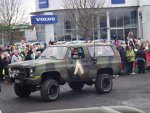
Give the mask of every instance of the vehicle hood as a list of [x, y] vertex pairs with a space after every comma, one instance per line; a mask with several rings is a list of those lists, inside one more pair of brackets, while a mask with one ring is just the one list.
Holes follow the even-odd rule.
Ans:
[[57, 63], [62, 62], [62, 60], [50, 59], [38, 59], [36, 60], [32, 60], [19, 62], [17, 63], [9, 64], [9, 67], [34, 67], [47, 64], [52, 63]]

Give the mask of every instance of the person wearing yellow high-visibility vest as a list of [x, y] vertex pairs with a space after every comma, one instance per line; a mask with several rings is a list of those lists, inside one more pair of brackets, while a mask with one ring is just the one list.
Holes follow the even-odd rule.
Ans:
[[6, 80], [7, 77], [8, 79], [9, 70], [8, 72], [8, 67], [7, 67], [10, 62], [9, 54], [6, 52], [4, 52], [3, 64], [4, 68], [2, 72]]

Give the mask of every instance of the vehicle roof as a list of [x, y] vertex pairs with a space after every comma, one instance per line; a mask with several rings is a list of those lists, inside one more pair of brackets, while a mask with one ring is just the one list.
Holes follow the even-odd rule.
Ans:
[[[80, 44], [66, 44], [56, 45], [52, 45], [48, 47], [54, 46], [63, 47], [71, 47], [84, 46], [94, 46], [94, 43], [84, 43]], [[96, 43], [95, 46], [111, 46], [111, 44], [105, 43]]]

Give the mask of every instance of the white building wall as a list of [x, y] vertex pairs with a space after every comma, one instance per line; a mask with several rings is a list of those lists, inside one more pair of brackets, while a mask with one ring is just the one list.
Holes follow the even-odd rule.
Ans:
[[139, 0], [140, 6], [146, 5], [150, 5], [150, 0]]
[[125, 0], [125, 4], [111, 4], [111, 0], [105, 0], [108, 2], [106, 4], [110, 4], [108, 6], [106, 5], [106, 7], [109, 7], [107, 8], [112, 7], [126, 7], [135, 6], [139, 6], [139, 0]]
[[[52, 24], [45, 24], [45, 41], [47, 45], [51, 39], [52, 42], [53, 40], [54, 42], [54, 25]], [[53, 12], [45, 12], [44, 15], [53, 15]]]
[[[49, 8], [47, 8], [39, 9], [39, 5], [38, 1], [40, 0], [36, 0], [36, 11], [40, 11], [53, 10], [59, 10], [64, 9], [64, 5], [63, 0], [49, 0]], [[139, 6], [139, 0], [125, 0], [125, 4], [111, 4], [111, 0], [106, 0], [105, 5], [105, 7], [124, 7], [135, 6]], [[149, 1], [150, 4], [150, 0], [141, 0], [144, 1]], [[146, 4], [146, 2], [141, 2], [141, 4], [144, 3]]]
[[[143, 18], [142, 23], [143, 26], [140, 27], [143, 28], [143, 31], [140, 32], [143, 32], [143, 38], [149, 40], [150, 40], [150, 11], [149, 13], [150, 9], [150, 6], [144, 6], [140, 9], [142, 9], [142, 20]], [[142, 29], [141, 28], [141, 30], [142, 30]]]

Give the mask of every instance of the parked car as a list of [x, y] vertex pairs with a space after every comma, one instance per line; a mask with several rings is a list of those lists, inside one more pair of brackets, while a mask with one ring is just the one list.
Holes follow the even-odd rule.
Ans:
[[110, 45], [106, 44], [95, 44], [95, 46], [92, 44], [88, 44], [84, 43], [86, 44], [66, 45], [57, 45], [51, 46], [46, 48], [38, 60], [28, 61], [12, 64], [9, 65], [10, 75], [10, 77], [13, 77], [15, 82], [14, 89], [17, 96], [21, 97], [25, 97], [29, 96], [32, 92], [39, 90], [40, 90], [42, 98], [47, 101], [53, 101], [57, 99], [59, 95], [60, 91], [60, 85], [65, 85], [63, 84], [68, 83], [71, 89], [77, 91], [81, 90], [84, 86], [85, 84], [90, 85], [96, 84], [95, 85], [96, 90], [99, 94], [103, 93], [107, 93], [110, 92], [113, 86], [113, 75], [115, 75], [119, 73], [121, 64], [120, 56], [118, 52], [115, 48]]
[[33, 42], [32, 41], [31, 46], [35, 46], [35, 48], [42, 49], [44, 49], [44, 43], [42, 42]]

